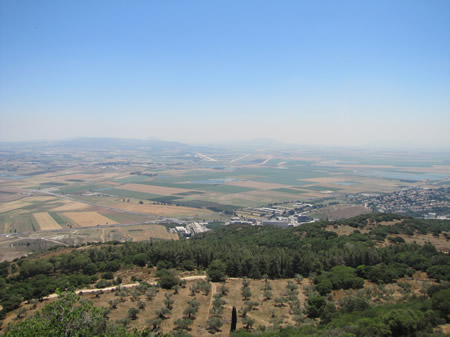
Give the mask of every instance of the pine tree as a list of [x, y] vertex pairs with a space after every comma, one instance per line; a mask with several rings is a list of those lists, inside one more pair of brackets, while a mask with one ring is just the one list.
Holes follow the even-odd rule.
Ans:
[[232, 312], [231, 327], [230, 331], [234, 331], [236, 330], [237, 320], [237, 312], [235, 307], [233, 306]]

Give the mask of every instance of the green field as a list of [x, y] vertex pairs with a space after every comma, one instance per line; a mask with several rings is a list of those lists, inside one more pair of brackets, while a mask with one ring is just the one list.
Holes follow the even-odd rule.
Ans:
[[60, 225], [64, 225], [65, 224], [63, 219], [60, 215], [59, 213], [53, 212], [49, 212], [50, 216]]
[[150, 200], [154, 198], [162, 197], [162, 196], [154, 194], [140, 192], [128, 190], [111, 188], [111, 189], [102, 190], [101, 193], [114, 195], [119, 197], [122, 198], [132, 198], [137, 199]]
[[[207, 187], [209, 187], [213, 184], [208, 184], [186, 183], [177, 183], [172, 180], [167, 180], [167, 178], [163, 179], [165, 180], [156, 180], [141, 182], [139, 182], [139, 184], [150, 185], [154, 186], [169, 187], [179, 188], [192, 189], [199, 189]], [[178, 177], [173, 179], [176, 180], [186, 181], [186, 177], [181, 178]]]

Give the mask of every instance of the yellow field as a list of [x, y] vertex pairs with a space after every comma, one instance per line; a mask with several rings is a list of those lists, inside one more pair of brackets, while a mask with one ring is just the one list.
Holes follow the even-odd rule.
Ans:
[[90, 227], [92, 226], [117, 224], [118, 223], [96, 212], [66, 212], [62, 213], [81, 227]]
[[129, 190], [139, 192], [155, 194], [162, 195], [171, 195], [184, 192], [188, 192], [191, 190], [186, 189], [169, 187], [155, 186], [151, 185], [137, 184], [128, 184], [118, 187], [120, 189]]
[[181, 206], [161, 205], [144, 204], [142, 205], [138, 204], [124, 203], [118, 203], [112, 207], [123, 209], [134, 212], [157, 215], [160, 216], [192, 216], [199, 215], [197, 216], [211, 215], [215, 214], [211, 211], [207, 210]]
[[61, 229], [61, 227], [51, 216], [48, 212], [40, 212], [38, 213], [34, 213], [33, 215], [36, 220], [39, 224], [41, 230], [54, 230]]
[[13, 201], [5, 203], [1, 205], [0, 206], [0, 213], [6, 212], [24, 207], [29, 205], [29, 203], [27, 203], [21, 200], [15, 200], [17, 201]]
[[72, 201], [68, 201], [64, 200], [65, 205], [59, 206], [55, 208], [52, 209], [52, 211], [63, 211], [61, 212], [67, 211], [71, 211], [84, 209], [88, 207], [89, 207], [89, 205], [79, 202]]

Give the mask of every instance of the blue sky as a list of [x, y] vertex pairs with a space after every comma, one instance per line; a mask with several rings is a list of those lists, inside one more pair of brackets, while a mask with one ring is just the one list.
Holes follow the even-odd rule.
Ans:
[[0, 0], [0, 140], [54, 139], [83, 136], [152, 137], [196, 143], [259, 138], [271, 138], [292, 143], [305, 144], [373, 146], [406, 146], [450, 148], [450, 0], [400, 1], [86, 1], [26, 1]]

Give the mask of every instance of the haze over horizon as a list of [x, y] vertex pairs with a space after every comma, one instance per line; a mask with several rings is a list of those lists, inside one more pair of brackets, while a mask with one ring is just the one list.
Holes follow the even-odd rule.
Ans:
[[0, 141], [94, 137], [156, 138], [199, 144], [267, 138], [294, 144], [343, 146], [408, 147], [450, 149], [450, 1], [352, 1], [298, 1], [156, 2], [94, 1], [61, 2], [55, 1], [0, 1]]

